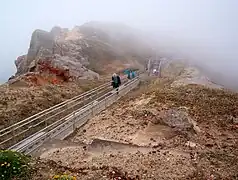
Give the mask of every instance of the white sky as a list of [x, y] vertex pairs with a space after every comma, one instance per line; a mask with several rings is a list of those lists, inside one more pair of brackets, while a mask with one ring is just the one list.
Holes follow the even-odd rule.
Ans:
[[36, 29], [50, 30], [55, 25], [71, 28], [75, 25], [80, 25], [88, 21], [96, 20], [101, 21], [110, 21], [123, 22], [134, 27], [154, 32], [156, 34], [163, 34], [165, 38], [168, 37], [181, 41], [181, 47], [184, 51], [188, 46], [188, 51], [192, 52], [201, 53], [202, 58], [206, 52], [212, 65], [216, 59], [216, 63], [221, 64], [219, 67], [224, 66], [231, 70], [235, 72], [237, 68], [238, 46], [238, 0], [41, 0], [37, 1], [29, 0], [2, 0], [0, 3], [0, 22], [1, 26], [0, 31], [0, 81], [7, 78], [15, 72], [14, 61], [18, 56], [26, 53], [28, 48], [32, 32]]

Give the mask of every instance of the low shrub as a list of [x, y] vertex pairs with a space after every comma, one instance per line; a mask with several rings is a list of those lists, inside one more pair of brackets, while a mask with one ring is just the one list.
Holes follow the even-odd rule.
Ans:
[[27, 156], [21, 153], [9, 150], [0, 150], [0, 180], [4, 180], [19, 179], [23, 180], [24, 179], [29, 179], [29, 174], [30, 168], [29, 164], [30, 162], [30, 158]]
[[68, 175], [57, 175], [53, 176], [54, 177], [50, 180], [76, 180], [76, 177]]

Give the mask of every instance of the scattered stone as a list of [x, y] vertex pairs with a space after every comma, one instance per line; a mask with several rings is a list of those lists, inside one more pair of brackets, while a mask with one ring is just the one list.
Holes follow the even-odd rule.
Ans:
[[187, 141], [185, 145], [192, 148], [196, 147], [196, 143], [195, 143], [188, 141]]
[[232, 119], [234, 124], [238, 124], [238, 118], [233, 117], [233, 119]]

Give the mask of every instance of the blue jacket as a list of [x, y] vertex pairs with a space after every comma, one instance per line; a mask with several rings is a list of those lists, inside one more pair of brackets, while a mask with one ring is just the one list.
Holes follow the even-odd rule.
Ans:
[[128, 69], [123, 72], [126, 74], [128, 79], [132, 78], [130, 76], [130, 73], [131, 75], [130, 70], [128, 70]]
[[135, 71], [132, 71], [131, 77], [134, 78], [135, 78], [136, 74], [135, 75]]
[[124, 74], [127, 74], [128, 75], [130, 71], [127, 69], [125, 71], [124, 69]]

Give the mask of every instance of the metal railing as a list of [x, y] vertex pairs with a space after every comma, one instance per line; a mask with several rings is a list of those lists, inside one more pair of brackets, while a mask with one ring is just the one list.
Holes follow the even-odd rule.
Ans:
[[8, 149], [13, 149], [24, 153], [29, 154], [41, 146], [43, 143], [52, 138], [61, 139], [61, 140], [73, 133], [75, 129], [81, 126], [87, 122], [91, 118], [109, 106], [114, 102], [134, 88], [139, 84], [139, 76], [122, 85], [119, 89], [119, 95], [114, 89], [98, 97], [93, 101], [87, 104], [67, 115], [59, 119], [53, 123], [31, 135], [20, 142], [17, 143]]
[[[42, 129], [50, 126], [55, 127], [59, 125], [57, 120], [62, 119], [74, 111], [82, 107], [86, 104], [91, 102], [106, 93], [111, 91], [112, 90], [111, 83], [109, 82], [98, 87], [65, 101], [52, 107], [42, 111], [36, 114], [10, 126], [1, 130], [0, 131], [0, 149], [6, 149], [17, 143], [22, 140], [26, 137], [30, 136], [35, 133], [41, 130]], [[122, 82], [126, 80], [126, 78], [122, 78]]]

